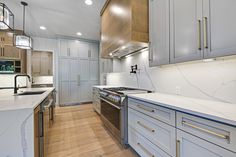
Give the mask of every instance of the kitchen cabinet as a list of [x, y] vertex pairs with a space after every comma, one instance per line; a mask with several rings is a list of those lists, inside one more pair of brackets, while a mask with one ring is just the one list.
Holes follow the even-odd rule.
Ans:
[[78, 41], [74, 40], [60, 40], [60, 56], [63, 57], [79, 57], [79, 46]]
[[79, 57], [82, 58], [89, 58], [90, 48], [89, 43], [83, 42], [79, 42], [79, 48], [80, 46], [79, 51]]
[[34, 51], [33, 50], [31, 59], [34, 64], [32, 64], [32, 75], [35, 76], [52, 76], [53, 74], [53, 64], [52, 66], [53, 59], [52, 54], [53, 53], [49, 52]]
[[170, 26], [169, 21], [170, 9], [169, 4], [170, 6], [170, 0], [149, 0], [149, 33], [149, 38], [150, 42], [149, 47], [149, 60], [150, 66], [156, 66], [165, 64], [169, 64], [170, 51], [169, 46], [169, 28]]
[[[159, 103], [154, 104], [153, 100], [152, 103], [146, 102], [142, 99], [141, 100], [130, 98], [128, 98], [128, 127], [129, 137], [128, 141], [131, 146], [139, 155], [144, 156], [155, 156], [155, 153], [159, 153], [159, 156], [186, 157], [236, 157], [236, 135], [236, 127], [215, 121], [210, 120], [205, 117], [201, 117], [190, 114], [184, 109], [184, 114], [179, 107], [177, 112], [175, 109], [168, 109], [171, 108], [169, 105], [170, 104], [162, 105], [166, 103], [164, 101], [160, 106]], [[198, 113], [202, 115], [204, 114]]]
[[60, 71], [60, 103], [66, 105], [92, 101], [92, 86], [94, 82], [98, 82], [98, 61], [96, 60], [88, 59], [84, 59], [61, 58], [59, 64], [61, 68]]
[[93, 59], [98, 59], [99, 57], [99, 46], [96, 44], [90, 44], [90, 58]]
[[125, 53], [129, 53], [147, 46], [148, 41], [149, 43], [148, 14], [148, 0], [107, 0], [102, 10], [101, 15], [101, 48], [102, 52], [101, 53], [103, 58], [111, 58], [110, 53], [114, 55], [119, 54], [114, 52], [121, 51]]
[[235, 157], [236, 155], [236, 154], [227, 150], [223, 148], [208, 142], [200, 138], [198, 138], [192, 135], [182, 131], [178, 130], [177, 131], [177, 157], [218, 157]]
[[150, 31], [149, 60], [150, 66], [155, 66], [197, 60], [226, 56], [231, 55], [236, 55], [236, 33], [235, 31], [236, 23], [234, 19], [236, 1], [232, 0], [219, 0], [215, 1], [205, 0], [149, 0], [149, 27]]
[[236, 24], [235, 16], [236, 12], [236, 1], [234, 0], [203, 0], [203, 19], [202, 19], [204, 35], [204, 58], [221, 57], [221, 56], [234, 55], [236, 54], [236, 30], [235, 32]]
[[170, 62], [173, 63], [188, 61], [202, 59], [203, 55], [202, 42], [202, 32], [201, 28], [202, 24], [202, 0], [171, 0], [170, 3], [171, 8], [170, 17], [171, 17], [170, 22], [171, 43], [170, 47], [171, 49], [170, 58]]

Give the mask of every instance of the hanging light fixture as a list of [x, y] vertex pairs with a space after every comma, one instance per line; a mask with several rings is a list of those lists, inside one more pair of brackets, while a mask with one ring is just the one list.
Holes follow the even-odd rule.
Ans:
[[14, 28], [14, 15], [11, 11], [4, 3], [0, 3], [0, 30], [5, 30], [9, 29], [13, 30]]
[[25, 35], [25, 8], [28, 4], [25, 2], [21, 2], [21, 3], [23, 6], [23, 34], [21, 35], [15, 35], [15, 45], [17, 48], [26, 49], [32, 49], [32, 38], [29, 36]]

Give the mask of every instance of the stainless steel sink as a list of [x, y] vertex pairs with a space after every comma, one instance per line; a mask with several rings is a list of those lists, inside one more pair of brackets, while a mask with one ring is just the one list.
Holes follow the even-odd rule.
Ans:
[[24, 95], [39, 95], [44, 93], [46, 91], [27, 91], [20, 93], [19, 93], [15, 95], [21, 95], [19, 96]]

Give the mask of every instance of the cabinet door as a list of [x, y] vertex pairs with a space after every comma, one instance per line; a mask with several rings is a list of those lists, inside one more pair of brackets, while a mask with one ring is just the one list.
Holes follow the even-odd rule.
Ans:
[[59, 61], [60, 65], [59, 63], [60, 69], [60, 81], [69, 81], [70, 67], [70, 60], [68, 59], [60, 59], [60, 63]]
[[79, 101], [79, 93], [80, 95], [79, 89], [79, 85], [77, 81], [71, 81], [70, 84], [70, 98], [69, 96], [70, 100], [70, 103], [78, 103]]
[[204, 2], [203, 14], [204, 26], [204, 51], [205, 49], [204, 58], [206, 58], [217, 57], [236, 54], [236, 30], [235, 32], [236, 24], [235, 16], [236, 14], [236, 1], [234, 0], [203, 0]]
[[80, 59], [80, 67], [79, 65], [80, 71], [80, 80], [82, 81], [86, 81], [90, 80], [90, 70], [89, 65], [90, 67], [89, 62], [90, 62], [89, 59]]
[[5, 45], [2, 47], [2, 52], [3, 56], [1, 57], [12, 59], [20, 59], [20, 49], [17, 48], [13, 46]]
[[68, 48], [68, 41], [66, 40], [60, 40], [60, 56], [65, 57], [67, 57], [69, 53]]
[[32, 61], [33, 64], [32, 65], [32, 73], [34, 76], [39, 75], [40, 75], [41, 67], [41, 56], [40, 52], [33, 52], [32, 55], [32, 59], [31, 57]]
[[60, 104], [66, 104], [70, 103], [71, 99], [70, 101], [70, 82], [61, 82], [60, 85]]
[[79, 102], [91, 102], [92, 100], [92, 88], [89, 81], [85, 81], [87, 82], [81, 82], [79, 88], [79, 93], [80, 91], [79, 98]]
[[94, 80], [92, 81], [97, 80], [98, 80], [98, 74], [99, 76], [98, 72], [98, 68], [99, 68], [98, 64], [98, 60], [90, 60], [90, 67], [89, 65], [90, 69], [90, 80]]
[[98, 59], [99, 57], [99, 49], [98, 44], [90, 44], [90, 52], [89, 50], [90, 54], [89, 55], [91, 59]]
[[90, 51], [89, 43], [83, 42], [79, 42], [79, 57], [82, 58], [89, 58], [89, 49]]
[[150, 66], [155, 66], [159, 65], [168, 64], [169, 62], [169, 16], [170, 12], [169, 5], [169, 0], [149, 0], [149, 27], [150, 32], [149, 37], [150, 42], [149, 55]]
[[196, 137], [182, 131], [178, 130], [177, 131], [177, 157], [179, 154], [179, 157], [235, 157], [236, 155], [236, 154], [229, 151], [218, 146]]
[[171, 20], [171, 30], [171, 47], [170, 45], [171, 51], [171, 55], [170, 59], [171, 63], [174, 63], [194, 60], [201, 59], [203, 56], [202, 43], [202, 9], [202, 0], [171, 0], [171, 16], [170, 14]]
[[75, 40], [72, 40], [68, 41], [68, 46], [69, 56], [72, 57], [79, 57], [79, 41]]
[[80, 63], [78, 59], [71, 59], [69, 65], [70, 63], [70, 81], [78, 81], [78, 78], [80, 74], [79, 71], [80, 67], [79, 69]]

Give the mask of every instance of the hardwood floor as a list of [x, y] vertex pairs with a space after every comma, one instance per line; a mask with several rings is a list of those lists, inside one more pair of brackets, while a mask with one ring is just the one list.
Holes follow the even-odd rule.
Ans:
[[91, 104], [84, 105], [69, 107], [60, 107], [56, 108], [56, 116], [55, 122], [49, 133], [50, 135], [48, 157], [136, 157], [132, 151], [128, 149], [124, 149], [120, 147], [120, 146], [103, 127], [99, 116], [94, 112]]

